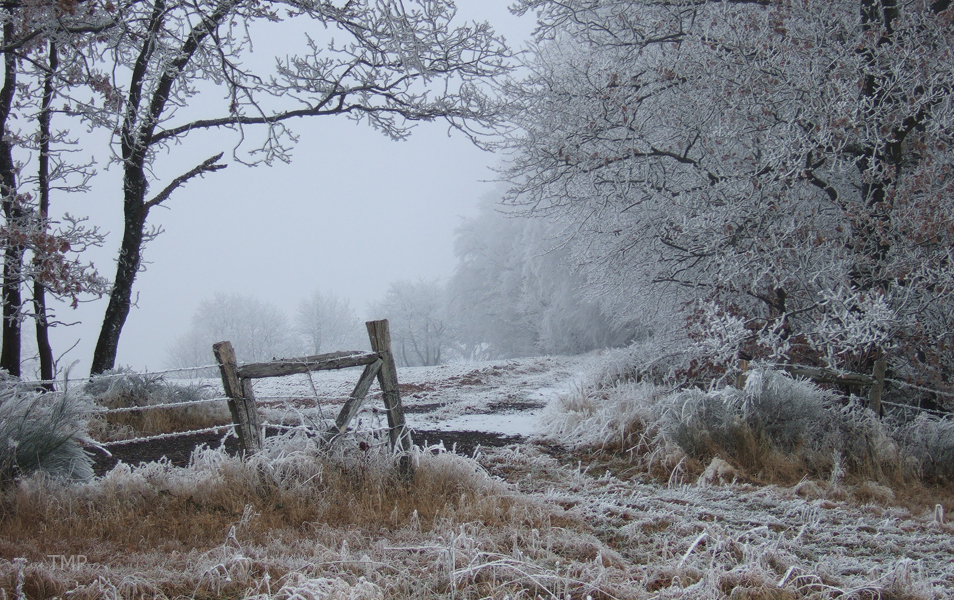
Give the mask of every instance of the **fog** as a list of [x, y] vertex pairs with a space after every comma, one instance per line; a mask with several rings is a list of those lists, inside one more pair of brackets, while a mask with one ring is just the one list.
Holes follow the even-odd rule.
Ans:
[[[449, 132], [445, 123], [421, 123], [407, 141], [395, 142], [368, 127], [340, 117], [324, 117], [291, 124], [299, 139], [291, 163], [250, 168], [231, 161], [227, 169], [190, 182], [150, 215], [149, 222], [165, 231], [145, 249], [146, 271], [139, 274], [134, 289], [135, 303], [122, 334], [116, 366], [155, 370], [163, 368], [167, 347], [177, 335], [184, 333], [197, 306], [216, 292], [240, 293], [268, 301], [291, 315], [300, 300], [317, 288], [350, 300], [361, 317], [370, 317], [365, 306], [382, 296], [391, 280], [450, 276], [454, 268], [453, 234], [462, 217], [475, 214], [479, 198], [495, 189], [493, 167], [501, 158], [475, 148], [462, 134]], [[106, 172], [102, 163], [91, 193], [54, 202], [54, 210], [86, 216], [108, 234], [106, 245], [87, 254], [104, 276], [112, 278], [122, 229], [121, 172], [116, 165]], [[55, 356], [77, 344], [59, 364], [66, 367], [75, 360], [72, 377], [87, 372], [106, 303], [103, 299], [83, 304], [76, 310], [57, 306], [59, 320], [77, 325], [56, 327], [51, 333]], [[231, 152], [235, 137], [196, 136], [157, 161], [159, 181], [152, 184], [154, 189], [219, 151]], [[506, 10], [508, 1], [460, 0], [458, 20], [487, 20], [517, 48], [533, 29], [533, 15], [516, 18]], [[30, 328], [24, 330], [24, 344], [32, 344]]]

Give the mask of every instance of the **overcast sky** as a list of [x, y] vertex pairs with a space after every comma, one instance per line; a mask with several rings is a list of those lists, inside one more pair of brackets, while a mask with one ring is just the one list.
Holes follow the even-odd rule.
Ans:
[[[420, 124], [408, 141], [393, 142], [370, 128], [339, 117], [325, 117], [293, 124], [300, 137], [292, 164], [250, 168], [237, 164], [182, 187], [161, 207], [150, 212], [149, 222], [166, 230], [144, 250], [148, 268], [138, 276], [134, 289], [139, 304], [132, 309], [121, 336], [117, 365], [154, 370], [164, 368], [167, 347], [176, 336], [185, 332], [197, 305], [217, 292], [246, 294], [274, 304], [293, 317], [298, 302], [317, 288], [347, 298], [363, 319], [369, 302], [382, 298], [391, 280], [451, 276], [454, 267], [453, 234], [462, 217], [475, 214], [479, 198], [495, 189], [490, 169], [500, 158], [477, 149], [461, 134], [448, 134], [446, 124]], [[62, 209], [87, 216], [109, 234], [105, 247], [90, 255], [103, 275], [113, 278], [122, 228], [120, 170], [116, 167], [99, 177], [92, 193], [74, 198]], [[106, 304], [105, 298], [74, 309], [57, 309], [63, 321], [79, 321], [83, 324], [53, 330], [54, 351], [57, 355], [79, 340], [61, 366], [78, 359], [71, 377], [86, 375]], [[516, 18], [506, 10], [510, 0], [458, 0], [458, 19], [489, 21], [512, 47], [519, 47], [534, 28], [533, 15]], [[209, 156], [231, 147], [191, 140], [158, 162], [164, 182]]]

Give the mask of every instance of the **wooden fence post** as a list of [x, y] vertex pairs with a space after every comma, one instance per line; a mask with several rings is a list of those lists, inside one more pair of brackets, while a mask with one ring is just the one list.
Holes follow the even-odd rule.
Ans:
[[883, 415], [881, 402], [886, 371], [886, 359], [882, 358], [875, 361], [872, 374], [874, 381], [869, 391], [869, 400], [868, 405], [879, 417]]
[[740, 359], [738, 365], [739, 371], [736, 376], [736, 383], [735, 387], [740, 390], [744, 389], [745, 384], [747, 379], [747, 374], [749, 367], [749, 361], [744, 359]]
[[219, 364], [220, 372], [225, 393], [228, 398], [228, 405], [239, 440], [246, 453], [253, 454], [260, 451], [263, 447], [256, 405], [250, 382], [246, 379], [241, 379], [238, 374], [238, 368], [233, 347], [229, 341], [224, 341], [213, 344], [213, 352]]
[[410, 434], [406, 427], [403, 408], [400, 397], [396, 372], [396, 366], [391, 349], [391, 343], [389, 329], [389, 324], [387, 320], [365, 322], [373, 351], [378, 352], [382, 360], [382, 365], [377, 374], [378, 383], [383, 393], [384, 401], [387, 412], [391, 447], [393, 451], [401, 450], [403, 454], [400, 459], [400, 467], [403, 474], [408, 477], [413, 473], [409, 452], [412, 446]]

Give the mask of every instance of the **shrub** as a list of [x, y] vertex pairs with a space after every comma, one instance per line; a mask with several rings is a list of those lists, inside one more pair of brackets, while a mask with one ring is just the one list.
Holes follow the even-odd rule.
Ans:
[[809, 382], [791, 378], [787, 373], [755, 368], [750, 373], [743, 390], [726, 387], [705, 391], [691, 386], [677, 391], [646, 382], [636, 383], [631, 380], [579, 389], [550, 403], [542, 416], [542, 435], [578, 449], [621, 450], [639, 458], [650, 473], [679, 462], [678, 457], [689, 457], [696, 470], [717, 456], [765, 480], [789, 483], [808, 475], [827, 479], [836, 470], [858, 480], [874, 480], [894, 485], [916, 481], [937, 484], [954, 483], [954, 421], [927, 414], [905, 420], [904, 413], [888, 415], [881, 419], [854, 397], [846, 400]]

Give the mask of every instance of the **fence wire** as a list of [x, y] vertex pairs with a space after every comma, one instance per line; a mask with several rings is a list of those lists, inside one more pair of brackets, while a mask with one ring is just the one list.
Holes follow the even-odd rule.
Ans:
[[[925, 387], [904, 381], [891, 378], [885, 378], [884, 381], [889, 382], [900, 387], [910, 388], [947, 397], [954, 398], [954, 392], [943, 391], [938, 389]], [[819, 369], [819, 367], [795, 364], [771, 363], [758, 363], [766, 366], [784, 369], [792, 368], [799, 369]], [[863, 375], [870, 378], [870, 375], [832, 369], [826, 369], [837, 375]], [[932, 409], [924, 409], [911, 405], [899, 405], [927, 411]], [[882, 404], [887, 404], [883, 401]]]
[[234, 428], [234, 424], [228, 424], [201, 429], [167, 433], [128, 439], [105, 442], [97, 442], [98, 445], [107, 447], [135, 443], [140, 443], [172, 438], [220, 431], [226, 429], [230, 429]]
[[155, 409], [178, 408], [183, 408], [188, 406], [227, 401], [230, 398], [224, 397], [218, 397], [214, 398], [167, 403], [150, 405], [114, 408], [105, 408], [95, 411], [98, 414], [109, 414], [135, 412]]

